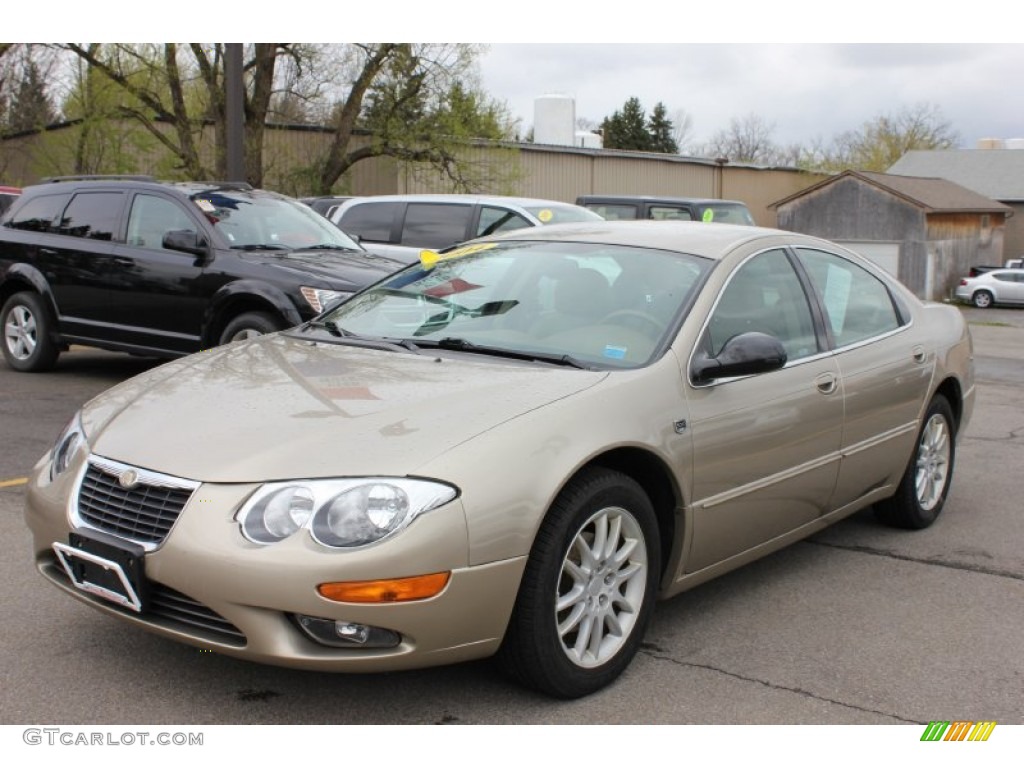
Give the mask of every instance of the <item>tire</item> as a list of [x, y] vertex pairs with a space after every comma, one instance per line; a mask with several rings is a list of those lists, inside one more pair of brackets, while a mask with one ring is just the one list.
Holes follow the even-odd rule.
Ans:
[[[587, 695], [611, 683], [623, 672], [637, 652], [652, 615], [660, 571], [660, 549], [657, 520], [649, 498], [634, 480], [616, 471], [596, 468], [583, 471], [561, 492], [541, 525], [526, 565], [510, 623], [496, 660], [519, 683], [557, 698], [569, 699]], [[595, 557], [594, 541], [606, 541]]]
[[16, 370], [26, 372], [38, 372], [52, 369], [59, 355], [60, 350], [52, 337], [54, 325], [49, 311], [40, 295], [33, 292], [21, 292], [9, 297], [0, 311], [0, 328], [2, 328], [3, 354], [9, 366]]
[[275, 316], [264, 312], [246, 312], [236, 317], [228, 323], [220, 337], [219, 343], [223, 345], [236, 341], [254, 338], [281, 330], [283, 326]]
[[994, 302], [993, 296], [989, 291], [981, 290], [974, 293], [972, 297], [972, 302], [975, 307], [984, 309], [991, 307]]
[[895, 527], [914, 530], [923, 529], [931, 525], [942, 511], [952, 479], [955, 456], [956, 426], [951, 407], [945, 397], [936, 395], [925, 414], [914, 452], [896, 493], [890, 498], [876, 504], [874, 508], [876, 516], [881, 522]]

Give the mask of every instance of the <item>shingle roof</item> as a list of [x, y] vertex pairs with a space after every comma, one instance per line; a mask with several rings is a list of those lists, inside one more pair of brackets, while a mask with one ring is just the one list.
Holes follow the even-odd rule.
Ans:
[[984, 213], [1006, 213], [1012, 215], [1012, 209], [987, 197], [946, 179], [917, 177], [861, 171], [846, 171], [772, 204], [776, 207], [844, 178], [856, 178], [880, 188], [884, 189], [931, 213], [969, 212]]
[[1024, 202], [1024, 149], [969, 149], [964, 150], [917, 150], [908, 152], [888, 170], [890, 174], [939, 177], [949, 180], [1000, 202]]

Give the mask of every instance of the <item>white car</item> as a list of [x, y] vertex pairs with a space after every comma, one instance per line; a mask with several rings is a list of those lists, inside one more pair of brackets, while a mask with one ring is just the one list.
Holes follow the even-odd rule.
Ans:
[[502, 232], [551, 224], [596, 221], [603, 221], [602, 217], [580, 206], [551, 200], [513, 197], [448, 194], [423, 194], [419, 195], [383, 195], [353, 198], [343, 202], [329, 214], [329, 218], [340, 228], [374, 252], [410, 263], [415, 261], [423, 249], [443, 249], [473, 238], [495, 235]]
[[995, 304], [1024, 304], [1024, 269], [996, 269], [976, 276], [963, 278], [955, 290], [955, 295], [958, 300], [969, 303], [979, 308], [987, 308]]

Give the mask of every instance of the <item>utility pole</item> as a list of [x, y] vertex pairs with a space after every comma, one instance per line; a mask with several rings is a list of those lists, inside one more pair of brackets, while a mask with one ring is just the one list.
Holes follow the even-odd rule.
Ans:
[[225, 43], [226, 131], [226, 159], [228, 181], [246, 181], [244, 149], [244, 92], [243, 69], [243, 43]]

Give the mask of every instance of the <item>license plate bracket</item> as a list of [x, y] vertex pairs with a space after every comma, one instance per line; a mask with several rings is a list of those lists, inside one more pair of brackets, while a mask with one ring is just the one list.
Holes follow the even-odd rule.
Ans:
[[94, 532], [86, 533], [74, 532], [69, 535], [68, 543], [54, 542], [52, 546], [62, 567], [76, 588], [138, 613], [145, 612], [148, 602], [148, 592], [144, 566], [145, 551], [142, 546]]

